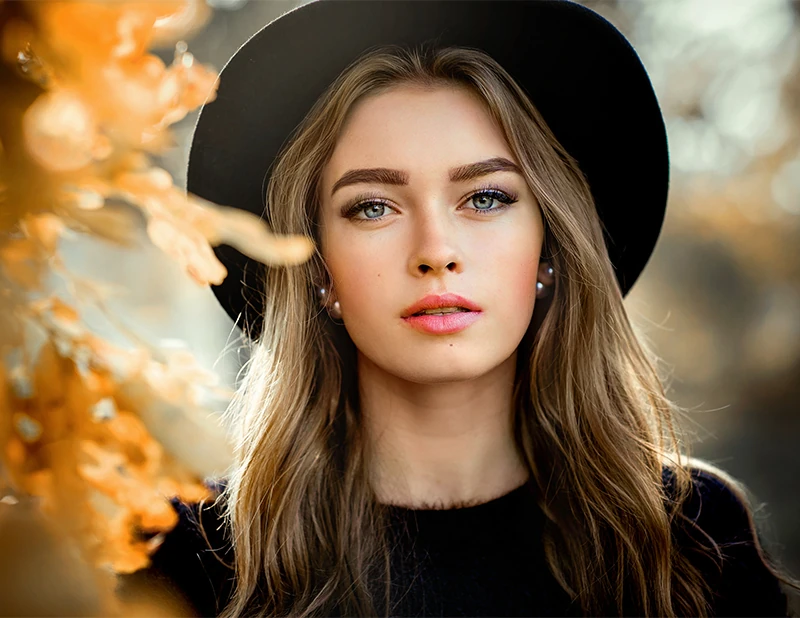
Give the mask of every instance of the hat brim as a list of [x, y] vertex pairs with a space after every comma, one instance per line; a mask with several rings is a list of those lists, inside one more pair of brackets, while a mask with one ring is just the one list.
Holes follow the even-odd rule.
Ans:
[[[241, 208], [262, 216], [269, 170], [282, 146], [322, 93], [348, 65], [370, 48], [388, 44], [412, 46], [431, 42], [482, 49], [503, 66], [530, 97], [561, 144], [577, 160], [590, 186], [604, 230], [606, 245], [623, 295], [627, 294], [651, 256], [664, 221], [669, 183], [668, 141], [661, 111], [645, 68], [626, 38], [602, 16], [579, 4], [564, 0], [316, 0], [280, 16], [251, 37], [222, 68], [216, 99], [202, 107], [194, 131], [187, 169], [187, 191], [215, 203]], [[256, 311], [247, 318], [256, 327], [259, 307], [255, 264], [230, 246], [215, 247], [215, 253], [229, 271], [222, 285], [211, 286], [218, 300], [235, 321], [248, 304]]]

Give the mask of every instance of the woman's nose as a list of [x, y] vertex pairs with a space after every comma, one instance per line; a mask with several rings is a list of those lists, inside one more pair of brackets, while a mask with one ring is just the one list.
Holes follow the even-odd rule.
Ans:
[[413, 238], [412, 245], [413, 249], [410, 256], [409, 269], [413, 276], [418, 276], [432, 272], [437, 275], [446, 271], [460, 272], [463, 266], [461, 253], [458, 248], [457, 227], [446, 208], [439, 205], [424, 209], [416, 219], [412, 230]]

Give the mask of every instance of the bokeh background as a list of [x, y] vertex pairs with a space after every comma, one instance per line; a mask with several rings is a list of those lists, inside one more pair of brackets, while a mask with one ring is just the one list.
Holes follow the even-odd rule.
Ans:
[[[672, 166], [670, 201], [661, 240], [643, 275], [625, 301], [636, 328], [662, 358], [671, 397], [688, 410], [693, 454], [721, 466], [744, 483], [756, 500], [758, 523], [766, 546], [796, 578], [800, 572], [800, 264], [800, 2], [777, 0], [587, 0], [583, 2], [614, 23], [633, 43], [648, 70], [667, 120]], [[215, 369], [232, 385], [241, 362], [233, 324], [215, 301], [210, 290], [197, 287], [155, 249], [124, 250], [81, 239], [63, 250], [73, 269], [99, 279], [125, 283], [131, 294], [116, 302], [121, 317], [154, 340], [188, 346], [204, 366]], [[245, 40], [275, 17], [305, 2], [288, 0], [208, 0], [215, 10], [211, 23], [187, 43], [197, 59], [219, 70]], [[182, 185], [196, 111], [174, 127], [180, 145], [158, 162]], [[173, 49], [155, 50], [168, 63]], [[800, 612], [800, 601], [792, 596], [793, 611]], [[105, 330], [99, 316], [95, 328]]]

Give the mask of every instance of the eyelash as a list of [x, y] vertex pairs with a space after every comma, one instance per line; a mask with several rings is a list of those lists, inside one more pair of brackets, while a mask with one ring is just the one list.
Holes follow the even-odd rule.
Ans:
[[[486, 209], [482, 209], [472, 208], [475, 212], [480, 213], [493, 214], [505, 210], [513, 204], [518, 201], [517, 195], [498, 188], [492, 185], [488, 185], [479, 187], [465, 198], [466, 202], [479, 195], [486, 195], [498, 201], [502, 204], [496, 208]], [[342, 209], [342, 216], [359, 222], [366, 221], [377, 221], [382, 220], [385, 216], [374, 218], [357, 218], [355, 215], [363, 211], [366, 207], [378, 204], [391, 208], [387, 200], [380, 199], [378, 194], [366, 193], [355, 198], [355, 203], [345, 205]]]

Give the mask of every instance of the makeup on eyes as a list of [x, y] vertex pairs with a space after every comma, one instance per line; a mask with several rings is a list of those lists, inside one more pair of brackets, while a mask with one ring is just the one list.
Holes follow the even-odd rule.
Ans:
[[[513, 204], [518, 201], [518, 195], [514, 192], [494, 184], [486, 184], [475, 188], [463, 198], [461, 202], [468, 201], [480, 196], [486, 196], [495, 201], [499, 202], [499, 206], [492, 208], [467, 208], [478, 213], [493, 215], [505, 210]], [[340, 211], [342, 217], [357, 221], [378, 221], [384, 219], [384, 216], [372, 218], [363, 218], [355, 217], [358, 213], [371, 206], [379, 205], [388, 208], [392, 208], [390, 201], [383, 198], [379, 192], [365, 192], [356, 196], [342, 207]]]

